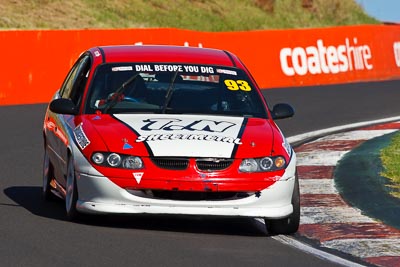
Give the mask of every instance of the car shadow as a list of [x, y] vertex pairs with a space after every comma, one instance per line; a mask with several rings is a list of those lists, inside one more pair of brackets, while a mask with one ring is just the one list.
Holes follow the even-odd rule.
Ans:
[[[175, 232], [228, 235], [247, 236], [267, 236], [264, 224], [251, 218], [236, 218], [205, 216], [194, 216], [180, 215], [176, 216], [162, 215], [84, 215], [79, 218], [78, 224], [92, 225], [99, 227], [115, 228], [134, 229]], [[4, 189], [5, 195], [20, 206], [26, 209], [34, 215], [51, 219], [63, 221], [67, 221], [64, 209], [64, 201], [60, 199], [56, 199], [53, 201], [44, 201], [41, 194], [41, 187], [37, 186], [15, 186]]]

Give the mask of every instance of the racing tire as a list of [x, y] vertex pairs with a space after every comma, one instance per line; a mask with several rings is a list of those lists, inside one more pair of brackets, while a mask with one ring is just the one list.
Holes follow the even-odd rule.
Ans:
[[75, 221], [79, 219], [79, 212], [78, 212], [76, 207], [78, 198], [78, 193], [76, 180], [74, 164], [72, 157], [69, 157], [68, 162], [67, 169], [66, 194], [65, 199], [66, 213], [68, 220], [73, 221]]
[[43, 163], [42, 192], [42, 196], [45, 201], [50, 201], [55, 200], [55, 196], [51, 191], [51, 182], [53, 178], [54, 180], [54, 168], [50, 160], [47, 149], [45, 149], [44, 160], [43, 158]]
[[282, 234], [287, 235], [294, 234], [298, 230], [300, 222], [300, 195], [299, 184], [297, 175], [296, 174], [292, 198], [291, 202], [293, 206], [293, 213], [287, 217], [282, 219], [273, 220], [265, 219], [265, 223], [267, 230], [269, 234], [274, 235]]

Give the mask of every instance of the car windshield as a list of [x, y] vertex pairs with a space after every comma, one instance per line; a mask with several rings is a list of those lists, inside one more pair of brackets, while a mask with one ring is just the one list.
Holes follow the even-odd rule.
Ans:
[[104, 64], [98, 67], [94, 75], [93, 81], [90, 86], [87, 103], [85, 109], [87, 114], [98, 113], [162, 113], [185, 114], [203, 114], [207, 115], [216, 114], [236, 116], [266, 117], [266, 110], [260, 94], [245, 72], [240, 69], [209, 65], [150, 63], [121, 63], [119, 64]]

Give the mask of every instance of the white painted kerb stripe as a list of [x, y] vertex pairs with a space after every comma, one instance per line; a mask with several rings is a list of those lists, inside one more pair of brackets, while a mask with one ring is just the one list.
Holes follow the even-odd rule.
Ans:
[[331, 135], [318, 139], [317, 142], [324, 141], [342, 141], [363, 140], [367, 140], [397, 131], [396, 129], [391, 129], [387, 130], [360, 130], [341, 133]]
[[298, 152], [296, 153], [297, 157], [297, 166], [336, 166], [337, 162], [349, 151], [332, 151], [320, 150], [322, 151], [304, 152]]
[[354, 255], [361, 258], [373, 257], [392, 256], [400, 256], [400, 239], [389, 239], [391, 238], [383, 239], [359, 239], [340, 239], [323, 242], [321, 245], [328, 248], [334, 249]]
[[373, 219], [363, 215], [360, 210], [352, 207], [346, 206], [341, 206], [339, 207], [301, 207], [301, 224], [310, 224], [333, 223], [378, 223]]
[[334, 180], [332, 179], [299, 179], [300, 186], [301, 190], [301, 194], [339, 194], [334, 184]]

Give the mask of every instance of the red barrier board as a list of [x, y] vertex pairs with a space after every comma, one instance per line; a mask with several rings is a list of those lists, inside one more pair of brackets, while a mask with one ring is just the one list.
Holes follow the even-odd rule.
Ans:
[[350, 82], [395, 79], [400, 79], [400, 25], [362, 25], [358, 26], [287, 30], [271, 30], [236, 32], [201, 32], [168, 28], [152, 29], [128, 29], [106, 30], [101, 29], [65, 30], [0, 31], [0, 41], [3, 54], [0, 69], [0, 105], [39, 103], [47, 102], [62, 83], [67, 72], [81, 52], [93, 46], [127, 44], [158, 44], [198, 46], [228, 50], [238, 55], [253, 74], [261, 88], [267, 88], [344, 83]]

